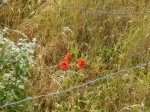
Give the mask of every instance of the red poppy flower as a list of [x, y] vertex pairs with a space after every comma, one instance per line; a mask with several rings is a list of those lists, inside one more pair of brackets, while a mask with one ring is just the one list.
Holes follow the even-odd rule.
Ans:
[[78, 59], [78, 68], [80, 69], [84, 69], [84, 68], [86, 64], [86, 62], [84, 60], [80, 59]]
[[69, 68], [69, 63], [67, 61], [63, 61], [59, 63], [60, 68], [64, 70], [68, 70]]
[[63, 60], [68, 62], [69, 64], [70, 62], [71, 55], [69, 51], [65, 56], [65, 58]]

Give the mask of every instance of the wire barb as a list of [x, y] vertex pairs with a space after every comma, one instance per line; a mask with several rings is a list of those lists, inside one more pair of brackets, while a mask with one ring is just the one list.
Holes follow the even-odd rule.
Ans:
[[131, 15], [139, 15], [150, 14], [150, 12], [144, 12], [146, 11], [142, 12], [119, 12], [105, 11], [94, 11], [90, 10], [87, 8], [80, 6], [60, 6], [56, 0], [54, 0], [54, 2], [59, 8], [64, 9], [80, 9], [84, 11], [88, 14], [89, 12], [89, 14], [100, 15], [120, 15], [124, 16]]
[[148, 62], [148, 63], [136, 66], [126, 69], [121, 70], [117, 72], [109, 74], [99, 78], [92, 80], [89, 81], [80, 85], [71, 87], [65, 90], [60, 91], [51, 93], [38, 96], [32, 97], [28, 97], [25, 99], [18, 101], [10, 103], [7, 103], [1, 106], [0, 107], [1, 108], [7, 107], [13, 105], [21, 103], [27, 101], [38, 99], [44, 97], [54, 96], [60, 94], [66, 93], [72, 90], [80, 88], [89, 84], [93, 84], [101, 80], [103, 80], [118, 74], [127, 72], [131, 71], [135, 69], [142, 68], [142, 67], [150, 65], [150, 62]]
[[150, 14], [150, 12], [144, 12], [146, 11], [142, 12], [119, 12], [105, 11], [93, 11], [88, 9], [84, 7], [79, 7], [81, 6], [77, 7], [79, 6], [60, 6], [61, 9], [79, 9], [84, 11], [88, 14], [101, 15], [120, 15], [124, 16], [133, 15], [139, 15]]

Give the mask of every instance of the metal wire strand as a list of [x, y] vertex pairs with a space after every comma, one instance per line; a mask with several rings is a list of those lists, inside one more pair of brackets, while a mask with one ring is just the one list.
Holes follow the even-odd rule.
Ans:
[[150, 12], [145, 11], [141, 12], [119, 12], [105, 11], [93, 11], [88, 9], [84, 7], [72, 6], [60, 6], [61, 9], [78, 9], [82, 10], [86, 12], [86, 14], [100, 15], [120, 15], [124, 16], [135, 15], [143, 15], [150, 14]]
[[84, 11], [88, 14], [101, 15], [121, 15], [119, 16], [123, 15], [122, 16], [137, 15], [143, 15], [150, 14], [150, 12], [146, 11], [140, 12], [119, 12], [105, 11], [93, 11], [88, 9], [88, 8], [80, 6], [62, 6], [58, 4], [57, 0], [53, 0], [56, 5], [60, 8], [63, 9], [79, 9]]
[[73, 90], [76, 89], [80, 88], [89, 84], [93, 84], [101, 80], [102, 80], [106, 79], [115, 75], [119, 75], [117, 74], [128, 72], [135, 69], [142, 68], [142, 67], [150, 65], [150, 62], [148, 62], [148, 63], [136, 66], [126, 69], [121, 70], [117, 72], [109, 74], [99, 78], [92, 80], [89, 81], [80, 85], [74, 86], [69, 88], [65, 90], [60, 91], [51, 93], [38, 96], [32, 97], [28, 97], [25, 99], [18, 101], [10, 103], [7, 103], [1, 106], [0, 107], [1, 108], [5, 108], [6, 107], [7, 108], [9, 106], [19, 104], [23, 102], [37, 99], [44, 97], [54, 96], [57, 95], [65, 93]]

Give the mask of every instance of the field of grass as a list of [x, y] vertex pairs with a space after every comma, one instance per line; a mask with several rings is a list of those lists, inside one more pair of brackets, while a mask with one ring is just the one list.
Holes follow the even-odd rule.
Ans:
[[[37, 38], [37, 44], [41, 46], [35, 49], [35, 58], [36, 66], [30, 70], [32, 74], [28, 76], [29, 82], [29, 88], [26, 94], [26, 97], [30, 96], [32, 97], [44, 94], [48, 94], [54, 92], [64, 90], [76, 85], [80, 85], [94, 79], [102, 77], [108, 74], [117, 72], [117, 71], [150, 62], [150, 0], [14, 0], [8, 2], [8, 4], [0, 8], [0, 30], [6, 27], [13, 30], [17, 30], [27, 35], [30, 42], [33, 38]], [[35, 100], [22, 103], [22, 107], [20, 108], [15, 105], [0, 109], [3, 112], [79, 112], [150, 112], [150, 66], [146, 66], [129, 72], [119, 74], [97, 82], [62, 94], [51, 97], [43, 97]], [[67, 52], [71, 52], [71, 61], [69, 70], [64, 71], [59, 66], [59, 64], [63, 59]], [[15, 42], [23, 36], [15, 32], [11, 31], [6, 36]], [[77, 66], [77, 60], [80, 58], [85, 60], [86, 64], [85, 68], [80, 70]], [[101, 11], [112, 13], [93, 13]], [[89, 9], [85, 11], [82, 7]], [[120, 14], [125, 12], [129, 12], [126, 14]], [[67, 6], [64, 8], [61, 6]]]

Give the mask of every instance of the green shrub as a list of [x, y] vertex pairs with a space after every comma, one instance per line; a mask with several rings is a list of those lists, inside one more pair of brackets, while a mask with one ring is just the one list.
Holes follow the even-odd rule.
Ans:
[[[0, 105], [4, 105], [6, 103], [17, 101], [22, 99], [26, 97], [26, 95], [28, 88], [29, 80], [28, 82], [28, 77], [32, 74], [31, 71], [32, 67], [35, 65], [34, 58], [35, 39], [34, 38], [32, 42], [26, 42], [29, 40], [25, 39], [19, 39], [18, 42], [15, 43], [9, 39], [4, 37], [4, 32], [0, 32]], [[15, 109], [22, 109], [22, 104], [17, 104], [19, 105], [15, 105]], [[12, 106], [10, 106], [9, 109], [13, 110]]]

